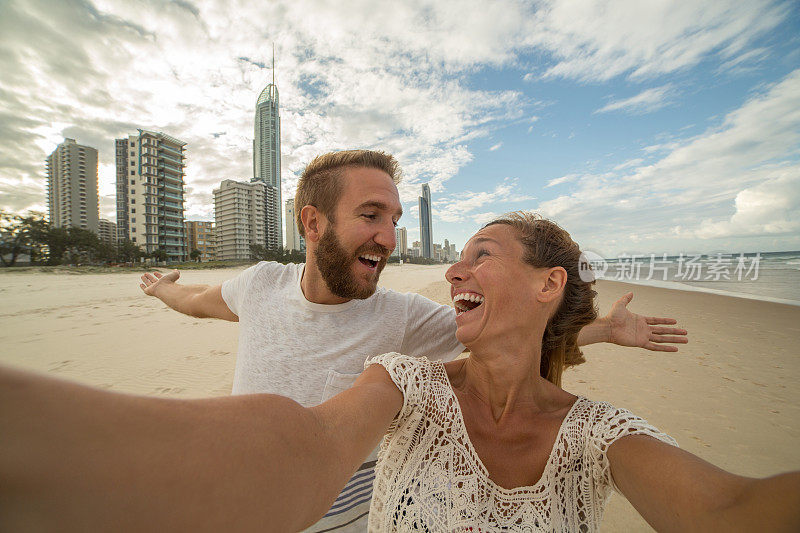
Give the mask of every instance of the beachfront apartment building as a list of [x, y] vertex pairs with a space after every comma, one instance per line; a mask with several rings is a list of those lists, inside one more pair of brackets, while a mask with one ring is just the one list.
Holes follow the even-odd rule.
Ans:
[[396, 246], [394, 250], [391, 255], [398, 257], [408, 254], [407, 239], [407, 229], [404, 227], [396, 227], [395, 230], [396, 242]]
[[214, 233], [215, 237], [215, 259], [220, 260], [247, 260], [251, 258], [251, 245], [266, 246], [265, 233], [265, 219], [268, 215], [267, 207], [271, 199], [271, 188], [261, 181], [239, 182], [232, 180], [223, 180], [218, 188], [213, 190], [215, 213]]
[[49, 224], [56, 228], [76, 227], [97, 233], [99, 216], [98, 189], [98, 149], [76, 143], [76, 139], [66, 138], [46, 159], [48, 215]]
[[422, 185], [422, 193], [419, 197], [419, 211], [420, 231], [421, 251], [422, 257], [433, 258], [433, 256], [432, 210], [431, 195], [428, 183]]
[[440, 262], [444, 260], [444, 258], [442, 250], [442, 245], [438, 244], [439, 243], [434, 243], [433, 246], [433, 259]]
[[137, 133], [115, 141], [116, 170], [117, 214], [118, 235], [120, 239], [129, 239], [149, 255], [162, 249], [168, 262], [186, 261], [189, 253], [184, 225], [184, 201], [185, 151], [186, 143], [164, 133], [139, 129]]
[[199, 261], [210, 261], [215, 259], [214, 251], [215, 247], [213, 223], [209, 221], [192, 221], [186, 220], [185, 225], [189, 255], [194, 250], [198, 250], [200, 253]]
[[300, 234], [297, 226], [296, 215], [294, 204], [294, 198], [288, 198], [285, 203], [286, 244], [285, 247], [286, 250], [294, 250], [304, 252], [306, 248], [305, 244], [305, 240]]
[[116, 244], [118, 239], [117, 238], [117, 225], [113, 222], [100, 218], [98, 226], [98, 236], [102, 242], [109, 244]]

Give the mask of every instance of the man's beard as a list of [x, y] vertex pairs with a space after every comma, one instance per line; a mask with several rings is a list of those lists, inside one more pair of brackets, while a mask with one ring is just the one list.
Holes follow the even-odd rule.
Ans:
[[[386, 249], [376, 244], [362, 246], [353, 254], [349, 254], [340, 243], [332, 225], [330, 225], [320, 238], [315, 254], [317, 266], [329, 290], [335, 295], [341, 298], [354, 299], [365, 299], [369, 297], [375, 292], [379, 275], [386, 263]], [[375, 254], [383, 257], [376, 266], [374, 280], [366, 286], [359, 284], [352, 270], [352, 266], [361, 254]]]

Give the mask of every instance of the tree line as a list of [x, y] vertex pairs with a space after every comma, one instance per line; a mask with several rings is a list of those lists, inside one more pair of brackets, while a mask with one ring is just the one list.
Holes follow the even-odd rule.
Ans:
[[[94, 232], [75, 227], [65, 228], [54, 228], [41, 213], [31, 213], [27, 215], [19, 215], [0, 211], [0, 260], [4, 267], [14, 266], [21, 257], [28, 256], [31, 264], [37, 265], [134, 263], [144, 258], [160, 262], [167, 261], [166, 250], [158, 249], [149, 254], [143, 251], [138, 245], [127, 239], [112, 243], [102, 241]], [[261, 245], [251, 245], [250, 250], [251, 260], [262, 261], [275, 261], [281, 263], [305, 263], [305, 252], [281, 248], [269, 249]], [[434, 264], [438, 262], [430, 258], [414, 257], [405, 254], [401, 257], [405, 263], [426, 264]], [[201, 253], [197, 250], [192, 250], [188, 257], [195, 261], [199, 260]], [[392, 255], [388, 262], [398, 262], [401, 258]]]
[[128, 240], [112, 243], [101, 241], [94, 232], [75, 227], [65, 228], [54, 228], [41, 213], [33, 213], [26, 215], [18, 215], [0, 211], [0, 259], [4, 267], [14, 266], [21, 257], [28, 256], [31, 264], [47, 265], [132, 263], [144, 257], [150, 257], [156, 260], [166, 260], [166, 251], [158, 250], [149, 256], [134, 243]]

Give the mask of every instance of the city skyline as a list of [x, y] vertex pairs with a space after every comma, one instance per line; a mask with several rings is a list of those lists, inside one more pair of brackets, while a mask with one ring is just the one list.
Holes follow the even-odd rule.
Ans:
[[[114, 221], [115, 139], [139, 127], [168, 132], [188, 142], [185, 188], [187, 218], [213, 220], [212, 190], [226, 176], [247, 176], [253, 167], [253, 99], [271, 77], [272, 41], [281, 83], [282, 198], [292, 197], [300, 171], [315, 155], [335, 149], [370, 148], [394, 152], [406, 174], [399, 188], [410, 242], [419, 239], [418, 191], [421, 183], [430, 183], [435, 231], [461, 246], [491, 216], [517, 209], [535, 210], [565, 226], [580, 245], [609, 258], [620, 253], [745, 252], [800, 249], [800, 71], [799, 18], [790, 1], [702, 2], [670, 7], [659, 4], [620, 4], [576, 6], [568, 2], [502, 2], [470, 6], [482, 16], [452, 16], [471, 7], [462, 3], [435, 2], [420, 10], [409, 6], [385, 6], [370, 14], [346, 2], [335, 10], [303, 1], [228, 9], [224, 4], [59, 3], [36, 1], [5, 3], [0, 14], [7, 23], [0, 45], [8, 52], [0, 87], [6, 127], [0, 134], [0, 208], [14, 212], [47, 211], [44, 160], [66, 137], [99, 149], [100, 216]], [[370, 22], [374, 16], [391, 17], [398, 30], [388, 33]], [[60, 31], [70, 25], [83, 27], [81, 32]], [[31, 35], [49, 34], [48, 44]]]

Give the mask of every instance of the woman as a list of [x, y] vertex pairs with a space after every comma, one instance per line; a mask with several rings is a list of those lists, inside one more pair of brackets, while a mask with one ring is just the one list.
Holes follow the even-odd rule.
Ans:
[[353, 388], [310, 410], [284, 398], [265, 395], [185, 401], [122, 396], [6, 371], [0, 376], [0, 520], [11, 529], [91, 529], [298, 530], [323, 514], [346, 481], [383, 434], [369, 528], [374, 531], [596, 530], [610, 489], [618, 488], [657, 530], [797, 529], [800, 525], [800, 475], [794, 473], [761, 480], [747, 479], [722, 471], [675, 447], [673, 440], [627, 411], [572, 395], [558, 387], [563, 367], [581, 361], [576, 342], [578, 330], [595, 317], [592, 288], [577, 277], [579, 250], [567, 233], [548, 221], [518, 213], [490, 223], [469, 241], [459, 262], [446, 273], [457, 308], [458, 337], [471, 351], [469, 358], [442, 365], [391, 353], [371, 359]]

